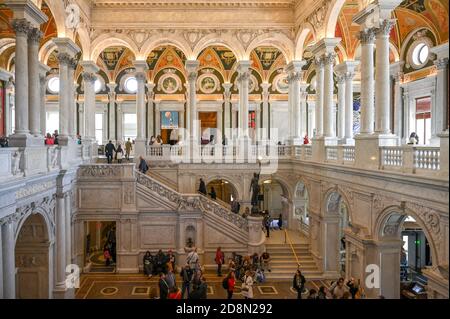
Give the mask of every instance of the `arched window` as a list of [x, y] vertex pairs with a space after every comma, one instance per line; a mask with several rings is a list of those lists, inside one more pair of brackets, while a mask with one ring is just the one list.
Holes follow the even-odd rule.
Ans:
[[429, 49], [428, 45], [424, 42], [420, 42], [413, 48], [412, 55], [412, 62], [417, 66], [421, 66], [425, 64], [427, 62], [429, 54]]
[[98, 79], [96, 79], [94, 85], [94, 87], [95, 93], [101, 92], [100, 91], [102, 88], [102, 82]]

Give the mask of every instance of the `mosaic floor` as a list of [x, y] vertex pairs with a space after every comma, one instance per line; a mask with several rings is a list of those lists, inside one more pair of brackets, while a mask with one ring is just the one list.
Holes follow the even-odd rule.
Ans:
[[[156, 278], [149, 279], [140, 274], [129, 274], [125, 275], [119, 274], [87, 274], [82, 275], [80, 287], [77, 291], [76, 298], [81, 299], [149, 299], [151, 290], [154, 287], [159, 295], [159, 292]], [[291, 282], [265, 282], [254, 286], [254, 295], [255, 299], [295, 299], [297, 294], [291, 287]], [[222, 277], [218, 277], [213, 274], [207, 274], [206, 278], [208, 286], [208, 298], [215, 299], [226, 299], [226, 292], [222, 286]], [[317, 291], [322, 284], [329, 287], [330, 282], [316, 280], [305, 283], [308, 289], [315, 288]], [[233, 299], [243, 299], [240, 288], [236, 287]], [[177, 279], [177, 285], [181, 288], [181, 284]]]

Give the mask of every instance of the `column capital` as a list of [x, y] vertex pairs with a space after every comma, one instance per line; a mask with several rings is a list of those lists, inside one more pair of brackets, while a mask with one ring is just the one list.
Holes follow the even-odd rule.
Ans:
[[247, 60], [240, 60], [242, 61], [238, 61], [237, 65], [237, 69], [239, 73], [245, 72], [249, 70], [251, 66], [251, 61]]
[[90, 61], [81, 61], [80, 64], [82, 66], [85, 73], [92, 73], [94, 74], [100, 71], [99, 67], [94, 63], [96, 62]]
[[133, 63], [134, 66], [136, 70], [136, 74], [141, 72], [145, 72], [144, 73], [148, 70], [148, 65], [146, 61], [144, 60], [135, 60]]
[[33, 43], [39, 45], [43, 37], [43, 33], [41, 32], [39, 28], [30, 28], [29, 32], [28, 33], [28, 39], [29, 43]]
[[347, 73], [354, 73], [356, 68], [359, 64], [359, 61], [345, 61], [341, 63], [337, 65], [336, 65], [335, 69], [336, 73], [346, 74]]
[[185, 63], [185, 68], [188, 74], [188, 80], [189, 82], [194, 81], [196, 81], [198, 74], [197, 75], [199, 64], [201, 63], [197, 60], [187, 60]]
[[267, 82], [263, 82], [262, 84], [261, 82], [261, 87], [263, 90], [263, 92], [268, 92], [272, 84]]
[[336, 78], [338, 86], [339, 85], [340, 85], [344, 84], [346, 79], [346, 75], [344, 74], [338, 74]]
[[437, 69], [440, 70], [446, 69], [448, 67], [449, 59], [447, 56], [446, 58], [442, 58], [438, 59], [433, 62]]
[[447, 42], [440, 45], [430, 48], [430, 52], [434, 53], [436, 55], [437, 59], [446, 58], [450, 57], [449, 56], [449, 43]]
[[45, 64], [41, 63], [39, 63], [39, 72], [40, 76], [44, 76], [45, 77], [47, 73], [48, 72], [52, 69], [51, 68]]
[[28, 35], [28, 34], [31, 29], [30, 22], [29, 22], [25, 19], [13, 19], [11, 25], [13, 30], [15, 31], [16, 35], [22, 34], [24, 35]]
[[285, 70], [286, 73], [301, 72], [303, 67], [306, 63], [306, 61], [302, 60], [295, 60], [286, 65]]
[[378, 36], [382, 36], [389, 37], [390, 32], [392, 28], [395, 24], [396, 23], [396, 19], [385, 19], [381, 21], [380, 20], [380, 24], [378, 28], [376, 28], [376, 35]]
[[97, 77], [95, 73], [86, 72], [86, 71], [82, 73], [82, 76], [85, 83], [90, 83], [90, 84], [94, 85], [95, 82], [97, 78]]
[[109, 82], [111, 83], [107, 83], [106, 85], [111, 93], [115, 91], [115, 89], [117, 86], [117, 84], [113, 82]]
[[57, 56], [59, 63], [60, 64], [69, 66], [71, 63], [72, 57], [68, 54], [64, 52], [60, 53], [58, 53]]
[[146, 85], [148, 92], [152, 92], [154, 90], [155, 84], [156, 83], [150, 82], [146, 84]]
[[323, 55], [327, 53], [334, 53], [334, 51], [337, 45], [341, 42], [341, 38], [323, 38], [315, 44], [312, 48], [312, 53], [317, 57]]
[[358, 38], [361, 42], [361, 44], [373, 44], [375, 39], [375, 28], [366, 28], [368, 29], [361, 30], [358, 35]]
[[396, 61], [398, 62], [391, 63], [390, 66], [390, 70], [391, 76], [395, 78], [399, 76], [399, 74], [403, 75], [403, 72], [402, 72], [404, 64], [404, 61]]
[[225, 92], [229, 92], [231, 89], [233, 85], [232, 83], [226, 82], [228, 83], [223, 83], [222, 86], [224, 88]]
[[72, 39], [65, 37], [61, 37], [63, 38], [57, 38], [53, 39], [53, 41], [56, 45], [58, 48], [59, 53], [63, 53], [67, 54], [72, 58], [82, 50], [71, 40]]
[[135, 73], [135, 77], [138, 82], [145, 82], [146, 80], [146, 72], [138, 71]]
[[323, 59], [324, 65], [333, 65], [335, 62], [336, 57], [336, 53], [334, 52], [328, 52], [323, 55]]
[[34, 27], [38, 27], [42, 24], [48, 21], [47, 15], [42, 11], [40, 9], [33, 1], [29, 0], [5, 0], [5, 5], [13, 11], [13, 19], [22, 19], [27, 21]]

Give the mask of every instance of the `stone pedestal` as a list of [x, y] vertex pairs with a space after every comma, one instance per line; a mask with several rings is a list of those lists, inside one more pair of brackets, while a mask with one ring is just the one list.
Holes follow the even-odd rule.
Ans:
[[255, 253], [259, 255], [263, 253], [265, 249], [265, 236], [263, 233], [262, 226], [263, 216], [251, 216], [251, 215], [247, 217], [249, 230], [248, 254], [251, 255]]
[[394, 146], [398, 145], [398, 139], [395, 135], [389, 134], [359, 134], [354, 137], [355, 143], [355, 166], [360, 168], [371, 169], [378, 169], [380, 164], [380, 153], [379, 146]]
[[328, 137], [320, 136], [322, 137], [313, 138], [312, 141], [313, 141], [312, 146], [312, 160], [315, 162], [324, 162], [326, 158], [326, 152], [325, 147], [328, 146], [333, 146], [338, 144], [338, 139], [335, 137]]
[[449, 171], [449, 130], [437, 135], [440, 139], [440, 175], [443, 177], [447, 177], [448, 179]]

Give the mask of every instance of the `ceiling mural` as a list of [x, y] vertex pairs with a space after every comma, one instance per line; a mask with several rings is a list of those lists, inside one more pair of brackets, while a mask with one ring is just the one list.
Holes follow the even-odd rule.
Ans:
[[281, 54], [281, 53], [277, 48], [271, 47], [259, 47], [254, 50], [254, 51], [256, 55], [257, 55], [260, 62], [260, 64], [263, 70], [270, 70], [272, 66]]
[[127, 48], [123, 47], [110, 47], [101, 52], [99, 59], [100, 58], [101, 59], [108, 70], [115, 70], [119, 61], [119, 60]]
[[216, 52], [220, 59], [222, 63], [223, 67], [223, 69], [228, 71], [231, 70], [236, 61], [236, 57], [232, 51], [225, 47], [217, 46], [219, 47], [213, 47], [213, 50]]

